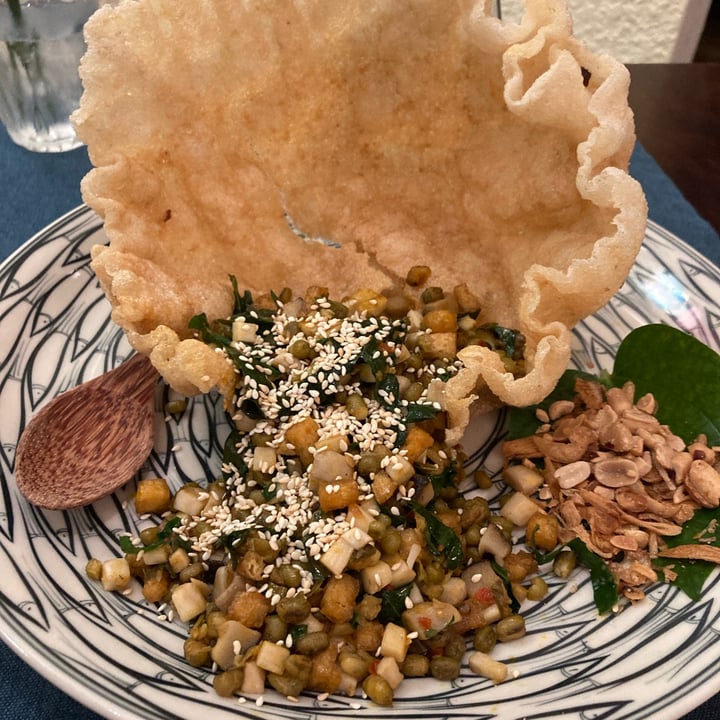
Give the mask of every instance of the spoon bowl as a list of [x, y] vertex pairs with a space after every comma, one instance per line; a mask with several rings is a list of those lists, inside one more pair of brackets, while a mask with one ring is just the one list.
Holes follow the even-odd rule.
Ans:
[[145, 356], [136, 354], [111, 371], [61, 394], [43, 407], [28, 423], [18, 443], [15, 465], [15, 479], [20, 492], [32, 503], [47, 509], [69, 509], [91, 503], [111, 493], [129, 481], [141, 466], [151, 451], [153, 443], [153, 400], [158, 374]]

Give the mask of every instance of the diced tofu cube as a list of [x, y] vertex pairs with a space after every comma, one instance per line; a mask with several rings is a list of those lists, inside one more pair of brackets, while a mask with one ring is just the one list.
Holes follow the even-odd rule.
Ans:
[[161, 514], [170, 508], [171, 496], [171, 491], [165, 479], [161, 478], [150, 478], [148, 479], [140, 480], [137, 484], [135, 499], [135, 505], [137, 513], [141, 515], [150, 513], [153, 514]]
[[320, 506], [323, 512], [330, 512], [344, 508], [357, 503], [359, 496], [359, 487], [357, 481], [353, 478], [350, 479], [318, 482], [317, 490]]

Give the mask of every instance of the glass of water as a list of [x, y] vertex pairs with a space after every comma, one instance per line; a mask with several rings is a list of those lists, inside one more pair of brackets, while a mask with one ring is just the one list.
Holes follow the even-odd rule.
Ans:
[[69, 119], [70, 114], [78, 107], [82, 89], [78, 73], [79, 62], [86, 49], [83, 33], [84, 23], [103, 0], [0, 0], [0, 119], [14, 142], [32, 151], [41, 152], [59, 152], [69, 150], [80, 145]]

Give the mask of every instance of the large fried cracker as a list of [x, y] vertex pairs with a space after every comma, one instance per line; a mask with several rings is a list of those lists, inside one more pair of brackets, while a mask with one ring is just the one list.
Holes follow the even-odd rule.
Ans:
[[[86, 91], [74, 120], [95, 167], [83, 182], [84, 199], [104, 218], [110, 246], [95, 248], [93, 265], [112, 304], [114, 319], [175, 387], [187, 393], [229, 383], [208, 351], [183, 352], [189, 317], [199, 312], [221, 317], [230, 311], [229, 272], [253, 292], [326, 284], [336, 296], [361, 286], [383, 287], [416, 263], [433, 268], [433, 283], [449, 288], [462, 281], [483, 301], [483, 318], [521, 329], [528, 339], [528, 375], [515, 381], [491, 351], [472, 347], [460, 352], [467, 367], [448, 387], [448, 406], [455, 423], [462, 428], [479, 387], [487, 403], [530, 404], [547, 395], [568, 363], [571, 326], [604, 304], [624, 281], [642, 241], [646, 212], [642, 191], [625, 172], [634, 140], [633, 117], [627, 105], [628, 73], [618, 62], [593, 55], [572, 37], [569, 15], [561, 0], [529, 0], [521, 25], [502, 24], [479, 3], [441, 0], [139, 0], [100, 10], [87, 25], [88, 52], [80, 68]], [[331, 239], [337, 248], [302, 237]]]

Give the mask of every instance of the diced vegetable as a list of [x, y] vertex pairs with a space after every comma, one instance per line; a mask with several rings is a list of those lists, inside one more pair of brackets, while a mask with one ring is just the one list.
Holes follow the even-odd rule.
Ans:
[[387, 658], [393, 658], [398, 662], [402, 662], [405, 658], [410, 642], [407, 635], [407, 631], [402, 627], [393, 623], [388, 623], [385, 627], [381, 645], [381, 654]]
[[170, 508], [171, 496], [171, 491], [165, 479], [161, 478], [153, 478], [149, 479], [140, 480], [137, 485], [135, 500], [136, 511], [140, 514], [161, 514]]
[[268, 641], [264, 641], [260, 644], [255, 661], [259, 668], [273, 673], [282, 674], [284, 670], [285, 664], [291, 652], [283, 645], [279, 645]]
[[198, 616], [205, 611], [206, 603], [206, 596], [196, 584], [189, 582], [178, 586], [172, 592], [171, 598], [177, 614], [182, 621], [187, 622]]
[[486, 678], [497, 684], [502, 682], [507, 679], [508, 671], [507, 666], [501, 662], [495, 660], [483, 652], [475, 651], [468, 658], [468, 663], [470, 668], [473, 672]]
[[103, 587], [106, 591], [116, 591], [121, 592], [126, 589], [129, 585], [131, 577], [130, 566], [125, 557], [121, 558], [115, 558], [105, 561], [102, 566], [101, 580]]

